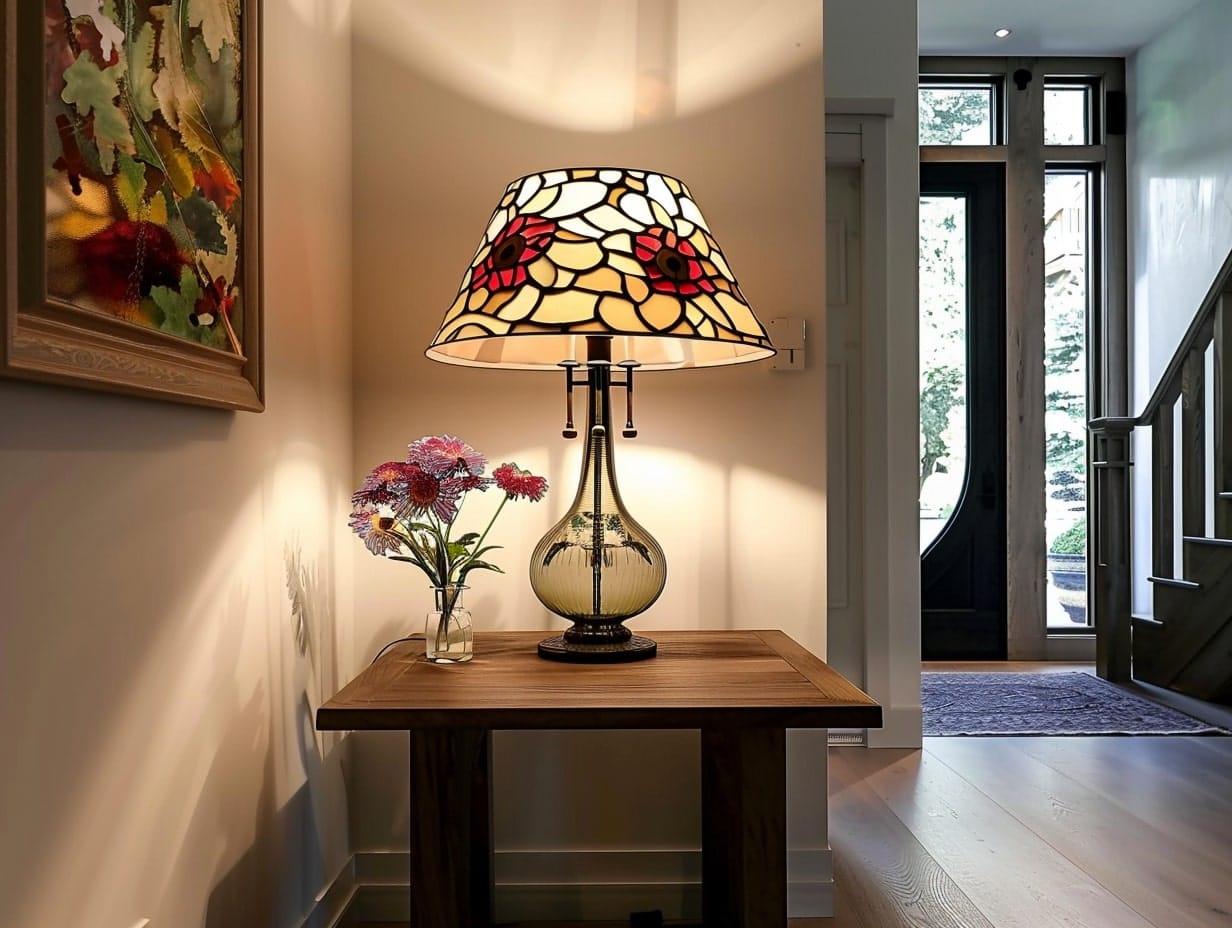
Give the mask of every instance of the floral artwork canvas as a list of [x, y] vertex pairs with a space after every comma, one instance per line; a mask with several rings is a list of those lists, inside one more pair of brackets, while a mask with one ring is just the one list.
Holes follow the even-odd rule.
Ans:
[[245, 355], [244, 218], [244, 103], [240, 41], [244, 25], [240, 0], [44, 0], [45, 119], [44, 136], [46, 297], [238, 356]]

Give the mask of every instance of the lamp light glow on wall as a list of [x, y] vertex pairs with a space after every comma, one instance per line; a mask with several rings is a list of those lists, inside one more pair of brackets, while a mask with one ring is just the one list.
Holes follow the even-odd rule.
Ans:
[[767, 332], [751, 310], [686, 185], [658, 172], [617, 168], [569, 168], [528, 175], [508, 184], [456, 296], [426, 354], [432, 359], [453, 364], [510, 369], [564, 369], [567, 399], [566, 438], [574, 437], [572, 387], [587, 386], [587, 421], [580, 482], [572, 505], [533, 550], [530, 568], [531, 587], [546, 608], [574, 623], [564, 634], [539, 643], [539, 655], [549, 659], [600, 663], [636, 660], [655, 655], [655, 641], [632, 634], [622, 623], [649, 608], [663, 591], [667, 564], [660, 545], [625, 509], [615, 478], [611, 388], [624, 388], [628, 402], [623, 436], [635, 437], [632, 408], [634, 371], [707, 367], [759, 360], [775, 354]]

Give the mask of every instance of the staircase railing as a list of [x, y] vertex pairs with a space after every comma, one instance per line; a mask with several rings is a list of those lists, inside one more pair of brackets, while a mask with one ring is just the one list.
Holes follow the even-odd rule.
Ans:
[[[1161, 625], [1154, 616], [1132, 616], [1131, 444], [1134, 428], [1151, 428], [1151, 581], [1158, 586], [1195, 587], [1185, 579], [1192, 545], [1178, 543], [1176, 532], [1178, 508], [1181, 540], [1207, 537], [1207, 506], [1213, 495], [1214, 519], [1210, 534], [1220, 538], [1232, 538], [1232, 258], [1230, 254], [1140, 416], [1095, 419], [1089, 422], [1093, 471], [1093, 518], [1092, 587], [1098, 673], [1109, 680], [1128, 681], [1131, 675], [1133, 625]], [[1207, 409], [1206, 373], [1208, 352], [1211, 356], [1213, 409]], [[1213, 458], [1207, 461], [1207, 428], [1213, 430]], [[1178, 546], [1183, 552], [1181, 563], [1175, 562]], [[1179, 472], [1179, 501], [1175, 489]]]

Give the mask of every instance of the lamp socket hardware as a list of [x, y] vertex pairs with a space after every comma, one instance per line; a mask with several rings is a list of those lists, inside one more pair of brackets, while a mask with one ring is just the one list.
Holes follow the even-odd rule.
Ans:
[[805, 369], [805, 322], [804, 318], [781, 317], [769, 320], [769, 331], [771, 340], [777, 352], [770, 364], [770, 369], [780, 371], [799, 371]]

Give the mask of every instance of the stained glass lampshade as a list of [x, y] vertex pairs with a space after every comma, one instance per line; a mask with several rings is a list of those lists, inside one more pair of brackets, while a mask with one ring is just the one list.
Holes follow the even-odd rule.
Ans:
[[[573, 168], [528, 175], [508, 184], [426, 356], [445, 363], [513, 369], [564, 369], [567, 389], [584, 384], [588, 389], [587, 430], [579, 488], [571, 508], [535, 548], [530, 569], [532, 587], [545, 607], [575, 623], [562, 636], [540, 643], [540, 655], [561, 660], [611, 662], [654, 656], [654, 642], [631, 634], [621, 623], [647, 609], [663, 591], [667, 567], [660, 545], [626, 512], [614, 477], [610, 388], [624, 386], [631, 403], [623, 434], [633, 437], [631, 402], [633, 371], [708, 367], [763, 359], [775, 353], [765, 329], [754, 315], [688, 188], [679, 180], [657, 172], [614, 168]], [[571, 407], [565, 435], [574, 436]]]

